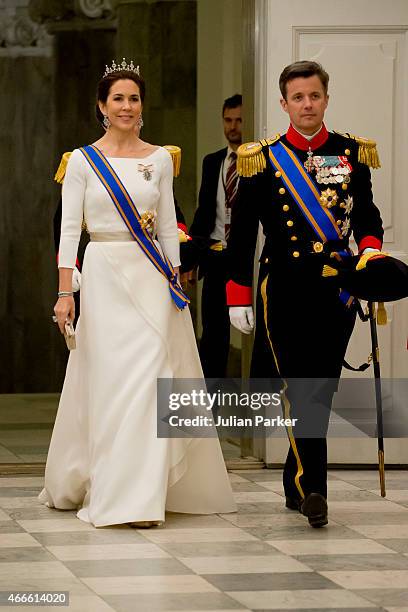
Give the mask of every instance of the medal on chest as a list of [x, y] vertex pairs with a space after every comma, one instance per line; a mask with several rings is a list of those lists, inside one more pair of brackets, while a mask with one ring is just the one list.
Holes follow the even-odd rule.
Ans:
[[344, 210], [345, 217], [341, 218], [337, 218], [339, 214], [332, 213], [340, 226], [340, 232], [343, 237], [347, 236], [350, 230], [350, 217], [353, 207], [353, 198], [349, 195], [345, 198], [344, 202], [340, 202], [340, 198], [336, 190], [341, 185], [342, 189], [346, 191], [350, 180], [350, 175], [352, 171], [352, 167], [348, 160], [347, 156], [321, 155], [315, 155], [309, 146], [309, 149], [304, 166], [309, 175], [315, 173], [315, 179], [318, 184], [322, 185], [322, 189], [319, 200], [322, 207], [327, 209], [331, 209], [337, 205]]
[[340, 184], [345, 185], [350, 182], [350, 174], [353, 169], [346, 156], [328, 156], [314, 155], [310, 147], [307, 155], [307, 159], [304, 163], [305, 168], [309, 174], [315, 172], [316, 182], [323, 185], [336, 184]]
[[146, 165], [139, 163], [138, 166], [138, 171], [142, 173], [143, 177], [146, 181], [150, 181], [152, 178], [153, 168], [153, 164]]
[[314, 169], [313, 153], [311, 147], [309, 147], [309, 149], [307, 153], [308, 158], [304, 164], [304, 166], [308, 173], [311, 173]]
[[316, 172], [316, 181], [321, 184], [325, 184], [346, 183], [350, 182], [350, 175], [352, 168], [346, 156], [322, 156], [314, 155], [309, 147], [308, 158], [304, 164], [304, 166], [308, 173]]

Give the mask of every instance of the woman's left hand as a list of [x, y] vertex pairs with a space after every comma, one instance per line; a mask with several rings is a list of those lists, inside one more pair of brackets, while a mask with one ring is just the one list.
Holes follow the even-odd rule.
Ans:
[[69, 321], [73, 322], [75, 318], [75, 304], [73, 296], [68, 296], [64, 297], [59, 297], [54, 307], [54, 310], [57, 321], [56, 321], [60, 330], [61, 334], [64, 334], [65, 328], [65, 323]]

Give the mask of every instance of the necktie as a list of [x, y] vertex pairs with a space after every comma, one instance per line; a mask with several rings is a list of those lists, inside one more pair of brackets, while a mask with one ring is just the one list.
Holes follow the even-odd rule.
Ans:
[[231, 215], [231, 210], [237, 195], [238, 185], [238, 177], [236, 165], [237, 155], [235, 152], [231, 152], [229, 156], [230, 164], [227, 170], [225, 188], [225, 240], [228, 241], [230, 231]]

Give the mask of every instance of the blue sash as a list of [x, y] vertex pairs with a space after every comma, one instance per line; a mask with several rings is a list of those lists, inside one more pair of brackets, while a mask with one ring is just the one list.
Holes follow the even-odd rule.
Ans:
[[[352, 296], [346, 291], [340, 288], [339, 297], [341, 301], [341, 302], [347, 306], [349, 306], [353, 303], [355, 298]], [[342, 251], [337, 251], [337, 254], [341, 260], [345, 258], [350, 257], [353, 253], [347, 250], [340, 250]]]
[[177, 308], [181, 310], [189, 303], [189, 299], [184, 293], [179, 285], [172, 265], [166, 255], [162, 256], [147, 229], [142, 228], [140, 221], [141, 217], [133, 201], [117, 174], [101, 151], [91, 144], [79, 149], [80, 150], [107, 191], [115, 206], [134, 239], [142, 250], [159, 272], [168, 279], [171, 296]]
[[282, 179], [286, 187], [302, 213], [318, 237], [320, 241], [324, 243], [330, 240], [337, 240], [342, 238], [341, 233], [331, 212], [320, 204], [320, 194], [316, 185], [311, 176], [307, 173], [302, 164], [293, 151], [292, 151], [281, 142], [277, 142], [269, 146], [269, 156], [272, 167], [281, 173]]
[[[280, 141], [269, 146], [269, 157], [272, 167], [281, 173], [282, 180], [299, 209], [322, 243], [332, 240], [342, 239], [342, 235], [330, 210], [321, 206], [318, 188], [311, 176], [307, 173], [304, 167], [294, 152], [287, 147]], [[350, 306], [354, 299], [348, 292], [341, 290], [339, 297], [344, 304]], [[350, 256], [349, 252], [345, 250], [337, 253], [342, 258]]]

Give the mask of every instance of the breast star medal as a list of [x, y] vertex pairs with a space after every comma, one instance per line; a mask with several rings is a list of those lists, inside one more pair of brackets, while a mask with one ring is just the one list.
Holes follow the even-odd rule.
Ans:
[[157, 213], [155, 210], [147, 210], [142, 213], [140, 221], [140, 224], [142, 228], [147, 230], [152, 236], [155, 234], [155, 229]]
[[142, 173], [143, 177], [146, 181], [150, 181], [152, 177], [153, 168], [153, 164], [146, 165], [139, 163], [138, 166], [138, 171]]
[[352, 196], [348, 196], [345, 200], [344, 203], [340, 204], [340, 207], [345, 209], [345, 214], [349, 216], [353, 208], [353, 198]]
[[320, 201], [321, 205], [324, 207], [330, 208], [336, 205], [336, 204], [338, 197], [336, 191], [329, 188], [321, 192]]

